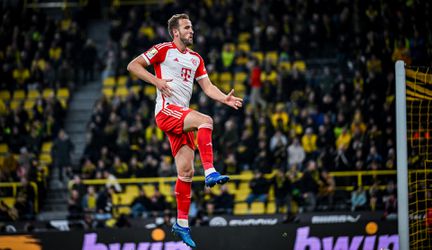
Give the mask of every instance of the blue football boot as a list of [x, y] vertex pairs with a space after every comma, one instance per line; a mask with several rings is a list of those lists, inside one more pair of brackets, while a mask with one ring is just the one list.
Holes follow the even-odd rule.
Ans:
[[195, 248], [196, 246], [195, 242], [192, 239], [190, 233], [190, 228], [187, 228], [179, 226], [177, 223], [174, 223], [173, 227], [172, 225], [172, 232], [179, 237], [180, 237], [185, 244], [192, 248]]
[[225, 175], [221, 175], [221, 174], [217, 172], [213, 172], [205, 177], [205, 186], [210, 187], [212, 187], [216, 185], [216, 184], [220, 184], [220, 185], [224, 184], [229, 181], [229, 177]]

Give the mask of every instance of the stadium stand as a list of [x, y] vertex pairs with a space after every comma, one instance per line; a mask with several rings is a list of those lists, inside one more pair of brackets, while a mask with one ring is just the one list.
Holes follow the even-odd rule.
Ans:
[[[197, 209], [195, 216], [223, 213], [234, 214], [294, 213], [324, 210], [349, 210], [356, 195], [355, 186], [362, 186], [367, 202], [353, 209], [385, 210], [386, 197], [394, 193], [395, 165], [394, 85], [393, 62], [400, 58], [417, 65], [430, 63], [431, 49], [430, 26], [422, 21], [428, 18], [416, 14], [421, 5], [406, 1], [407, 9], [396, 17], [392, 14], [402, 2], [348, 1], [329, 2], [291, 1], [287, 6], [285, 1], [200, 1], [192, 6], [185, 1], [159, 6], [119, 7], [110, 9], [108, 15], [111, 23], [110, 40], [106, 48], [101, 82], [103, 96], [95, 103], [88, 129], [90, 137], [75, 177], [70, 185], [69, 211], [71, 217], [84, 217], [84, 210], [98, 218], [118, 217], [122, 212], [134, 216], [151, 216], [174, 213], [175, 205], [172, 186], [175, 170], [167, 139], [155, 125], [153, 113], [155, 88], [127, 74], [125, 70], [128, 61], [154, 44], [169, 40], [164, 23], [172, 13], [188, 10], [197, 34], [193, 48], [203, 55], [210, 79], [225, 92], [234, 87], [245, 99], [246, 107], [237, 113], [209, 100], [198, 88], [194, 90], [192, 106], [214, 117], [214, 142], [216, 167], [222, 172], [234, 176], [224, 191], [204, 189], [198, 177], [194, 183], [194, 205]], [[86, 40], [71, 29], [54, 32], [62, 26], [48, 18], [33, 14], [40, 24], [33, 28], [39, 31], [30, 38], [28, 24], [18, 25], [18, 32], [12, 24], [21, 23], [13, 13], [6, 11], [9, 23], [3, 22], [1, 27], [15, 36], [2, 39], [1, 101], [3, 105], [0, 125], [4, 131], [0, 151], [3, 162], [12, 159], [10, 153], [19, 155], [21, 135], [29, 138], [32, 131], [22, 125], [24, 120], [44, 128], [50, 120], [51, 134], [42, 133], [43, 143], [36, 149], [41, 163], [49, 164], [49, 148], [62, 120], [61, 111], [52, 113], [53, 107], [64, 109], [73, 90], [68, 84], [80, 80], [75, 71], [69, 81], [59, 82], [59, 75], [53, 72], [55, 67], [64, 68], [56, 60], [59, 56], [70, 65], [76, 65], [79, 46]], [[263, 192], [268, 197], [262, 203], [248, 198], [255, 188], [248, 185], [256, 172], [265, 174]], [[1, 171], [3, 180], [18, 181], [15, 169]], [[33, 55], [20, 55], [27, 47], [41, 48]], [[220, 207], [220, 199], [232, 199], [232, 206]], [[52, 45], [31, 40], [41, 38], [59, 42]], [[203, 175], [198, 158], [195, 165], [197, 176]], [[31, 111], [41, 122], [34, 122], [24, 110]], [[257, 85], [252, 85], [253, 72], [258, 72]], [[26, 38], [30, 42], [16, 43], [17, 36]], [[46, 34], [37, 27], [51, 27]], [[77, 40], [71, 48], [65, 40]], [[72, 21], [70, 25], [79, 30], [79, 26]], [[83, 196], [88, 200], [83, 208]], [[51, 110], [47, 118], [44, 110]]]
[[[66, 15], [61, 19], [55, 19], [39, 10], [23, 8], [22, 4], [18, 0], [16, 4], [5, 4], [1, 6], [2, 20], [1, 24], [0, 63], [0, 102], [0, 182], [2, 186], [0, 193], [0, 199], [2, 203], [2, 212], [6, 211], [15, 219], [33, 219], [43, 206], [53, 166], [52, 146], [60, 129], [64, 127], [65, 114], [74, 88], [81, 83], [81, 69], [76, 64], [80, 59], [80, 47], [85, 36], [81, 27], [76, 21]], [[9, 216], [6, 212], [0, 218], [7, 220]]]

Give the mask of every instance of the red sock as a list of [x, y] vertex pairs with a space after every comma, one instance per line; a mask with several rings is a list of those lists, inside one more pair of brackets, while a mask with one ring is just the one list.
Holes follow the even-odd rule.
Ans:
[[210, 168], [213, 168], [213, 157], [212, 136], [212, 132], [213, 126], [210, 124], [204, 124], [198, 127], [197, 138], [198, 147], [200, 155], [204, 170], [206, 170]]
[[177, 204], [177, 218], [180, 219], [188, 219], [189, 210], [191, 201], [191, 182], [186, 182], [179, 179], [177, 179], [175, 188], [175, 192]]

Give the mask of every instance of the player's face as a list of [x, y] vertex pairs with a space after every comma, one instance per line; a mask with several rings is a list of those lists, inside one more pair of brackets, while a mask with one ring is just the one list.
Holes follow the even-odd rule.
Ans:
[[191, 21], [187, 19], [180, 19], [179, 22], [179, 37], [182, 42], [187, 46], [189, 46], [193, 44], [193, 35], [194, 33]]

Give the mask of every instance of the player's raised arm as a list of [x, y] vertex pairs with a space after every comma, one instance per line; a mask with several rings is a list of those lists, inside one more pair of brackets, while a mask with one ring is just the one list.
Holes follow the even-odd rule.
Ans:
[[140, 55], [134, 59], [128, 64], [127, 69], [130, 72], [135, 75], [140, 79], [144, 81], [152, 84], [156, 86], [166, 98], [172, 95], [172, 90], [168, 84], [168, 82], [172, 81], [172, 79], [160, 79], [155, 76], [149, 72], [146, 68], [149, 64], [142, 55]]
[[199, 80], [198, 81], [198, 82], [206, 95], [215, 100], [225, 104], [237, 110], [238, 109], [242, 107], [243, 101], [242, 99], [234, 96], [234, 89], [233, 89], [228, 93], [230, 94], [225, 94], [221, 91], [212, 83], [208, 77], [205, 77]]

